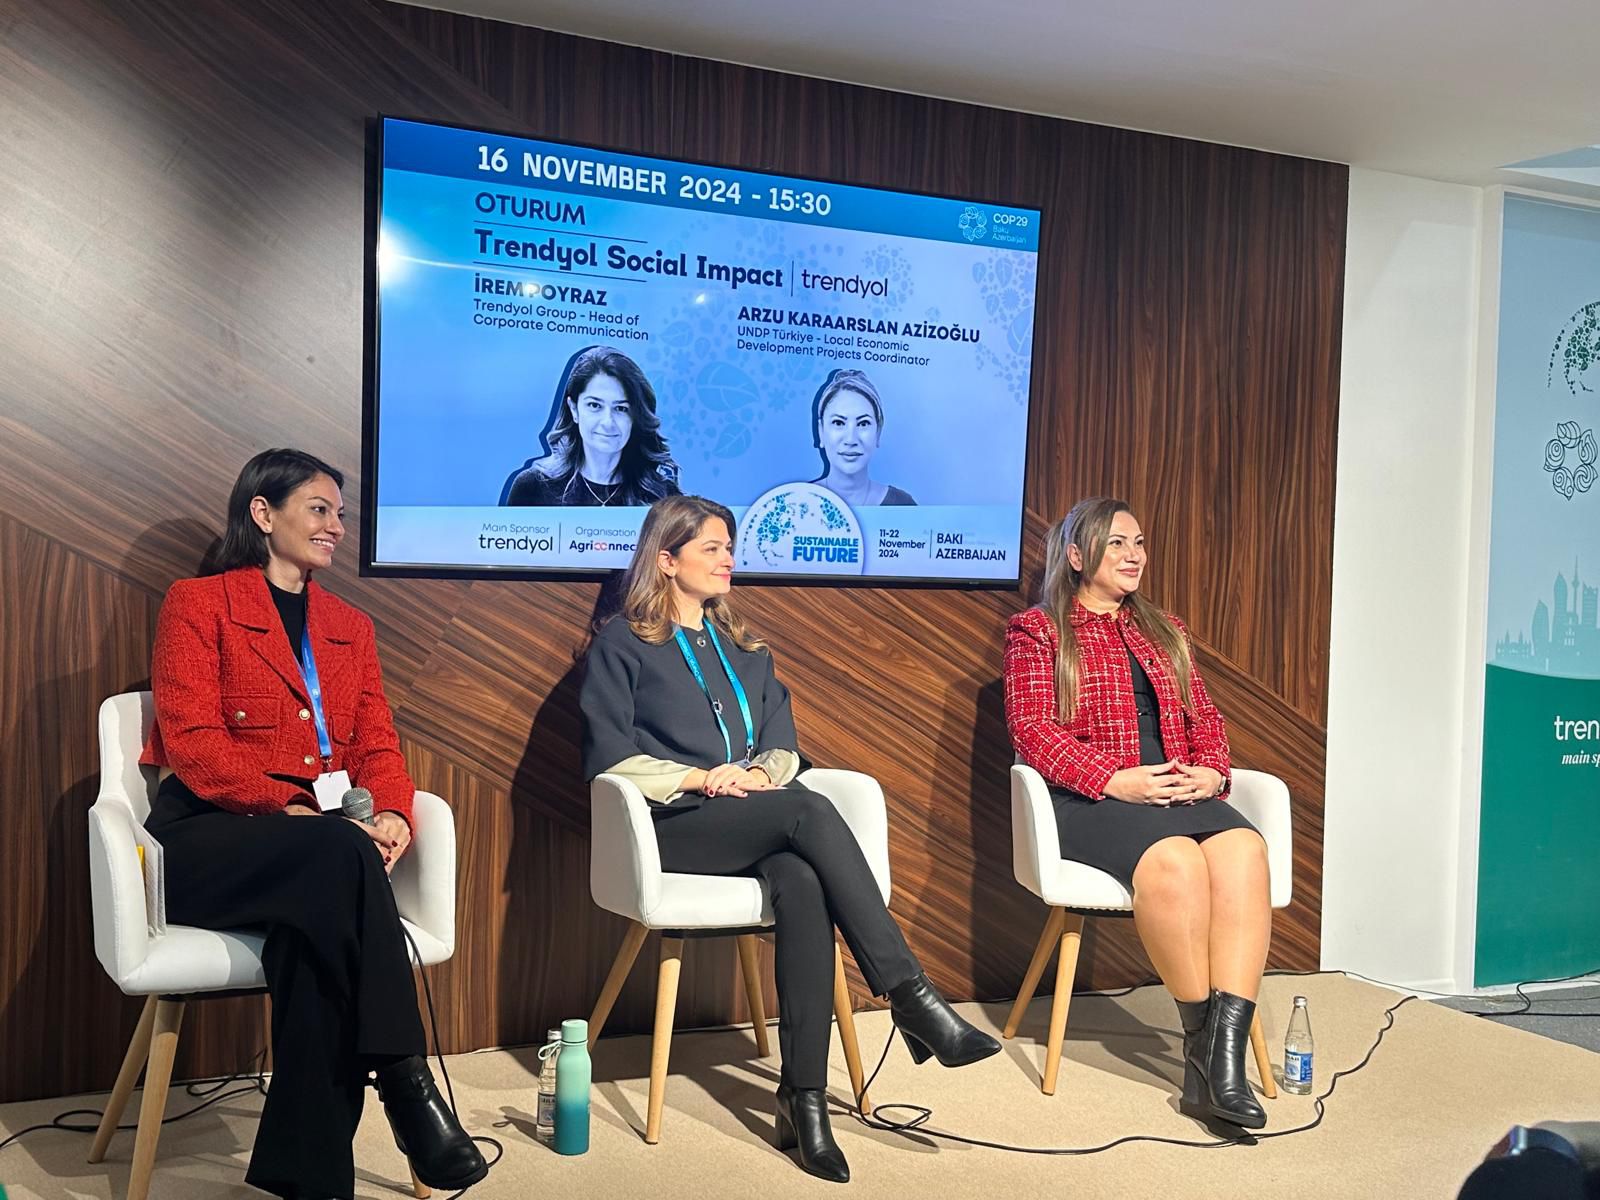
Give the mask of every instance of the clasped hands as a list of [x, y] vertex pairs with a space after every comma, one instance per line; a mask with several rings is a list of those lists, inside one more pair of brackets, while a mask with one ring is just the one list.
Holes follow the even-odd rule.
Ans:
[[777, 786], [760, 766], [745, 768], [736, 763], [725, 763], [704, 771], [696, 770], [684, 782], [684, 791], [699, 791], [708, 796], [725, 795], [743, 797], [754, 791], [774, 790]]
[[[392, 811], [384, 811], [377, 814], [370, 824], [343, 817], [362, 830], [377, 844], [382, 856], [386, 872], [392, 872], [394, 865], [409, 847], [412, 840], [412, 830], [404, 819]], [[291, 803], [284, 810], [285, 814], [297, 816], [324, 816], [320, 810], [307, 804]]]
[[1220, 791], [1223, 783], [1223, 775], [1213, 768], [1171, 760], [1163, 763], [1118, 770], [1104, 788], [1106, 796], [1123, 802], [1159, 806], [1190, 804], [1213, 797]]

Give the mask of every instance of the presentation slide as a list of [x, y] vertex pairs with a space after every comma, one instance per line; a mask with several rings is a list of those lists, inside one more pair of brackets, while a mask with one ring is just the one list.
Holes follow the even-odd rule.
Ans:
[[626, 566], [649, 504], [675, 492], [703, 495], [729, 507], [738, 519], [736, 569], [746, 576], [973, 582], [1017, 580], [1040, 230], [1038, 210], [861, 187], [639, 156], [429, 123], [382, 120], [376, 260], [377, 322], [369, 453], [374, 466], [368, 569], [534, 575]]

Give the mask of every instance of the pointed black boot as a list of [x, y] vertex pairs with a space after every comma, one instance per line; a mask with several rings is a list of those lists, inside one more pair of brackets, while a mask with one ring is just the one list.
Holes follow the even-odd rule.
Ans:
[[450, 1191], [459, 1190], [483, 1180], [488, 1169], [484, 1159], [438, 1091], [426, 1061], [415, 1055], [377, 1070], [376, 1085], [399, 1150], [407, 1157], [419, 1180], [430, 1187]]
[[[1266, 1124], [1266, 1114], [1254, 1097], [1246, 1076], [1246, 1058], [1256, 1004], [1234, 994], [1213, 990], [1202, 1029], [1191, 1039], [1188, 1023], [1191, 1018], [1180, 1004], [1185, 1023], [1186, 1068], [1185, 1095], [1179, 1107], [1189, 1115], [1208, 1116], [1248, 1129], [1260, 1129]], [[1191, 1070], [1198, 1074], [1196, 1104], [1189, 1108]]]
[[807, 1173], [830, 1182], [846, 1183], [851, 1178], [848, 1163], [833, 1138], [827, 1107], [827, 1092], [823, 1089], [795, 1089], [786, 1084], [779, 1084], [776, 1098], [776, 1146], [781, 1150], [798, 1149], [799, 1163]]
[[933, 987], [921, 972], [916, 976], [889, 991], [892, 1021], [901, 1034], [915, 1062], [921, 1064], [931, 1055], [946, 1067], [964, 1066], [986, 1058], [1000, 1051], [999, 1043], [960, 1017]]

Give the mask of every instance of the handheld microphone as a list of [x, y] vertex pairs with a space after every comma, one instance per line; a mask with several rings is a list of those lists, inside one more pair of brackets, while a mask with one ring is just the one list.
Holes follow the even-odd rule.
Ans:
[[374, 825], [373, 798], [372, 794], [367, 788], [353, 787], [345, 792], [341, 800], [342, 816], [369, 825]]

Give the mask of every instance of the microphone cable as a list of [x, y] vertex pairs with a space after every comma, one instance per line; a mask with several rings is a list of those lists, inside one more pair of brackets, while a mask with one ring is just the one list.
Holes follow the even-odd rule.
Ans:
[[[458, 1124], [463, 1128], [447, 1067], [442, 1051], [434, 1003], [427, 971], [423, 965], [421, 953], [409, 929], [402, 923], [401, 927], [415, 957], [418, 973], [422, 977], [425, 1000], [433, 1036], [434, 1056], [443, 1079], [450, 1109]], [[472, 1141], [493, 1147], [494, 1157], [486, 1161], [486, 1167], [491, 1170], [504, 1158], [505, 1149], [502, 1143], [492, 1136], [468, 1134]], [[456, 1200], [478, 1185], [475, 1183], [452, 1193], [446, 1200]], [[482, 1184], [488, 1177], [487, 1171], [483, 1179], [477, 1182]]]
[[[183, 1112], [162, 1118], [160, 1125], [165, 1126], [183, 1120], [223, 1100], [252, 1093], [266, 1094], [268, 1084], [264, 1069], [266, 1052], [265, 1046], [250, 1058], [255, 1070], [248, 1066], [232, 1075], [211, 1080], [192, 1081], [185, 1086], [185, 1093], [195, 1098], [206, 1097], [203, 1102]], [[98, 1132], [99, 1124], [77, 1124], [68, 1119], [75, 1117], [103, 1118], [105, 1111], [85, 1108], [68, 1110], [59, 1113], [48, 1122], [26, 1127], [0, 1141], [0, 1151], [30, 1133], [53, 1129], [78, 1133], [94, 1134]], [[137, 1131], [137, 1123], [116, 1125], [116, 1131]], [[228, 1090], [229, 1086], [244, 1079], [250, 1079], [248, 1085]]]
[[[869, 1128], [909, 1138], [919, 1136], [975, 1147], [1029, 1155], [1074, 1157], [1102, 1153], [1127, 1144], [1144, 1143], [1203, 1149], [1253, 1145], [1260, 1141], [1297, 1135], [1316, 1129], [1326, 1117], [1326, 1104], [1341, 1080], [1368, 1066], [1388, 1032], [1395, 1026], [1397, 1011], [1421, 997], [1416, 991], [1383, 981], [1367, 981], [1409, 993], [1383, 1011], [1383, 1024], [1357, 1064], [1334, 1072], [1324, 1090], [1314, 1097], [1315, 1118], [1300, 1125], [1280, 1130], [1252, 1131], [1234, 1127], [1206, 1141], [1150, 1134], [1129, 1134], [1098, 1145], [1077, 1147], [1028, 1146], [973, 1137], [929, 1127], [934, 1111], [929, 1107], [901, 1102], [876, 1105], [870, 1114], [861, 1112], [859, 1095], [844, 1111]], [[1567, 982], [1595, 973], [1593, 969], [1561, 978], [1523, 981], [1515, 987], [1524, 1004], [1519, 1009], [1490, 1012], [1455, 1010], [1472, 1016], [1592, 1016], [1588, 1013], [1531, 1013], [1533, 1000], [1523, 989], [1534, 984]], [[862, 1092], [867, 1093], [884, 1066], [899, 1029], [892, 1027], [876, 1066], [863, 1085]], [[1283, 977], [1304, 977], [1334, 973], [1361, 979], [1368, 979], [1346, 971], [1295, 971], [1271, 970], [1263, 975]], [[1110, 992], [1091, 993], [1106, 998], [1117, 998], [1160, 981], [1152, 979]], [[879, 1116], [886, 1110], [908, 1113], [903, 1120]], [[1215, 1119], [1205, 1122], [1212, 1128], [1226, 1123]]]

